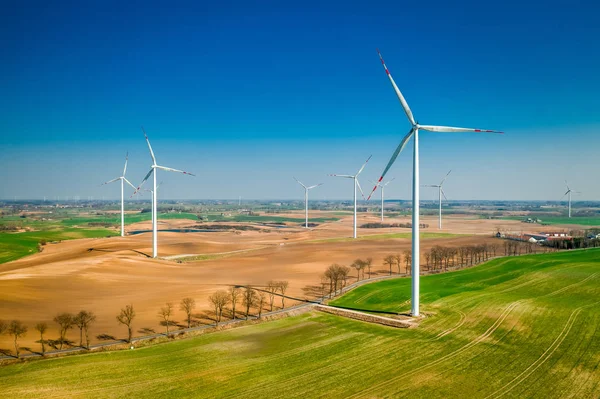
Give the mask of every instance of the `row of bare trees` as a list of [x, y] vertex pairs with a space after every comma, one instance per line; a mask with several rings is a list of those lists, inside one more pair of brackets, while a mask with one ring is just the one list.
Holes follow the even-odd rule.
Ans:
[[[231, 304], [231, 319], [236, 320], [236, 304], [241, 303], [245, 310], [245, 318], [248, 319], [251, 309], [257, 309], [256, 314], [258, 318], [262, 317], [262, 313], [267, 304], [267, 294], [269, 298], [270, 312], [275, 309], [275, 297], [281, 295], [281, 309], [285, 308], [285, 294], [289, 286], [289, 281], [269, 281], [265, 289], [255, 289], [251, 287], [232, 287], [228, 290], [218, 290], [208, 298], [213, 308], [215, 315], [215, 322], [217, 326], [221, 322], [224, 311], [227, 305]], [[40, 335], [40, 340], [35, 342], [41, 343], [41, 355], [46, 355], [46, 345], [50, 346], [55, 349], [62, 350], [64, 346], [75, 346], [74, 342], [67, 338], [68, 331], [76, 327], [79, 331], [79, 347], [90, 350], [89, 328], [96, 320], [96, 315], [92, 312], [83, 310], [76, 314], [65, 312], [57, 314], [52, 320], [58, 325], [59, 338], [54, 340], [45, 338], [49, 325], [45, 322], [36, 323], [35, 329]], [[0, 335], [7, 334], [14, 338], [15, 356], [20, 358], [20, 349], [18, 341], [28, 333], [28, 327], [19, 320], [8, 322], [0, 320]], [[122, 308], [116, 317], [116, 321], [127, 328], [127, 342], [131, 343], [133, 336], [133, 324], [136, 314], [133, 305], [129, 304]], [[175, 313], [175, 305], [171, 302], [167, 302], [158, 312], [160, 324], [166, 327], [166, 336], [170, 335], [170, 327], [178, 324], [173, 321]], [[184, 312], [187, 328], [192, 327], [196, 302], [193, 298], [187, 297], [181, 300], [179, 307], [180, 311]], [[97, 336], [98, 339], [115, 338], [105, 334]], [[151, 328], [143, 331], [154, 332]]]

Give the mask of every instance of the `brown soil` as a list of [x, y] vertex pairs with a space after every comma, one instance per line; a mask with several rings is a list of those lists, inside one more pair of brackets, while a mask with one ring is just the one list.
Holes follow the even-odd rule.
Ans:
[[[176, 320], [183, 323], [184, 317], [177, 305], [184, 296], [196, 298], [198, 312], [207, 311], [209, 307], [207, 297], [216, 290], [234, 284], [262, 286], [270, 280], [289, 280], [288, 295], [301, 298], [307, 297], [306, 287], [318, 285], [323, 271], [332, 263], [349, 264], [358, 257], [373, 257], [374, 272], [383, 269], [382, 260], [388, 254], [410, 249], [410, 238], [327, 242], [309, 242], [329, 238], [350, 237], [352, 229], [352, 218], [350, 214], [338, 222], [327, 223], [309, 231], [295, 226], [283, 229], [268, 228], [258, 231], [195, 233], [159, 233], [159, 253], [161, 257], [182, 255], [215, 254], [244, 250], [248, 251], [208, 260], [179, 263], [173, 260], [147, 258], [151, 251], [151, 233], [122, 237], [74, 240], [47, 245], [42, 253], [0, 265], [0, 320], [18, 319], [28, 324], [29, 332], [21, 342], [22, 346], [38, 350], [39, 345], [33, 342], [40, 338], [33, 327], [37, 322], [46, 321], [50, 325], [47, 338], [57, 338], [58, 332], [52, 318], [59, 312], [77, 312], [82, 309], [93, 311], [98, 317], [90, 332], [91, 338], [102, 333], [124, 338], [127, 329], [117, 324], [115, 317], [123, 306], [132, 303], [137, 313], [134, 323], [135, 331], [148, 327], [161, 331], [157, 310], [167, 302], [176, 303]], [[423, 239], [420, 246], [424, 252], [433, 245], [460, 246], [496, 241], [490, 234], [497, 229], [521, 231], [523, 224], [517, 221], [507, 221], [445, 217], [443, 232], [469, 234], [461, 237]], [[359, 236], [410, 231], [397, 229], [359, 229]], [[171, 220], [161, 224], [161, 229], [194, 225], [196, 221]], [[438, 232], [436, 217], [426, 217], [421, 221], [431, 226], [423, 232]], [[378, 220], [377, 215], [359, 215], [359, 224]], [[9, 337], [1, 336], [0, 349], [13, 348]], [[127, 228], [131, 230], [150, 228], [148, 221]], [[385, 220], [389, 222], [410, 222], [408, 217]], [[69, 333], [69, 338], [77, 342], [79, 334], [74, 330]], [[332, 215], [325, 212], [311, 212], [311, 217]]]

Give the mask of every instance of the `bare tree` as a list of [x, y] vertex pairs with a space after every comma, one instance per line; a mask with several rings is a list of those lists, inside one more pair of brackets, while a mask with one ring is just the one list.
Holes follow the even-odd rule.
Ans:
[[235, 310], [239, 295], [240, 295], [240, 289], [236, 287], [230, 287], [229, 291], [229, 295], [231, 299], [232, 309], [232, 318], [234, 321], [236, 317], [235, 313]]
[[364, 261], [361, 259], [357, 259], [349, 266], [357, 270], [357, 281], [360, 281], [360, 272], [365, 266]]
[[80, 330], [80, 347], [84, 348], [83, 343], [83, 333], [85, 330], [86, 340], [86, 348], [89, 349], [89, 342], [88, 329], [90, 324], [95, 321], [96, 317], [92, 312], [84, 311], [86, 310], [81, 310], [78, 314], [73, 317], [73, 324], [77, 326]]
[[167, 302], [165, 306], [161, 308], [158, 314], [163, 320], [166, 326], [166, 332], [167, 338], [169, 335], [169, 331], [170, 319], [173, 313], [173, 311], [174, 307], [172, 303], [168, 302]]
[[398, 274], [401, 274], [401, 264], [402, 258], [400, 254], [398, 253], [399, 254], [395, 254], [394, 257], [398, 270]]
[[279, 281], [278, 283], [278, 287], [281, 292], [282, 298], [282, 309], [286, 308], [285, 307], [285, 293], [287, 290], [289, 286], [289, 282], [287, 281]]
[[215, 312], [216, 324], [218, 327], [218, 324], [221, 320], [224, 308], [229, 301], [229, 294], [223, 290], [219, 290], [209, 296], [209, 300], [213, 306]]
[[132, 338], [132, 322], [136, 315], [135, 310], [131, 304], [124, 307], [126, 308], [121, 309], [120, 314], [116, 318], [119, 323], [125, 325], [128, 329], [128, 337], [127, 342], [131, 342]]
[[395, 263], [395, 259], [394, 255], [389, 255], [385, 257], [383, 262], [385, 266], [386, 265], [389, 265], [389, 274], [391, 277], [392, 273], [392, 268]]
[[8, 327], [8, 323], [3, 320], [0, 320], [0, 335], [3, 335], [6, 331]]
[[242, 302], [245, 307], [246, 311], [245, 312], [245, 317], [247, 321], [249, 314], [249, 312], [250, 308], [255, 306], [258, 298], [257, 297], [256, 291], [250, 287], [245, 287], [245, 289], [243, 293]]
[[89, 328], [94, 321], [95, 323], [96, 317], [96, 316], [93, 312], [89, 311], [90, 312], [86, 312], [86, 317], [84, 317], [83, 322], [84, 322], [83, 327], [86, 343], [86, 349], [90, 350], [89, 335]]
[[[369, 280], [371, 277], [371, 271], [372, 263], [373, 259], [370, 257], [366, 259], [365, 264], [365, 268], [368, 269]], [[363, 272], [363, 279], [364, 277], [364, 270]]]
[[258, 293], [258, 318], [261, 318], [262, 314], [262, 312], [266, 298], [265, 292], [261, 291], [259, 292]]
[[17, 320], [12, 320], [9, 325], [7, 331], [8, 334], [14, 336], [15, 353], [17, 358], [21, 357], [20, 356], [18, 341], [19, 338], [25, 336], [28, 330], [27, 326], [24, 325], [21, 321]]
[[412, 254], [411, 250], [405, 250], [403, 254], [404, 254], [405, 264], [406, 269], [406, 274], [409, 275], [410, 275], [409, 268], [409, 266], [412, 260]]
[[269, 298], [270, 310], [272, 313], [273, 309], [275, 296], [278, 289], [278, 286], [276, 281], [272, 280], [268, 282], [266, 289], [268, 292]]
[[46, 355], [45, 354], [45, 346], [44, 335], [46, 332], [48, 328], [48, 326], [46, 322], [41, 322], [36, 324], [35, 328], [40, 334], [40, 342], [42, 350], [42, 356]]
[[195, 300], [193, 298], [187, 297], [183, 298], [180, 304], [180, 310], [185, 312], [186, 314], [187, 324], [187, 328], [191, 328], [191, 323], [192, 313], [196, 306]]
[[72, 328], [74, 324], [74, 317], [72, 314], [64, 312], [66, 313], [61, 313], [54, 317], [54, 321], [59, 325], [60, 343], [60, 348], [62, 351], [63, 345], [64, 342], [65, 344], [67, 331]]

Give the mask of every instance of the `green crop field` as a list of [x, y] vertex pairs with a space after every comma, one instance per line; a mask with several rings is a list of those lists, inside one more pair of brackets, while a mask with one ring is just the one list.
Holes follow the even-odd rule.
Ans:
[[[374, 397], [455, 398], [600, 398], [600, 250], [587, 250], [497, 259], [463, 271], [422, 277], [422, 310], [427, 316], [416, 329], [395, 329], [314, 312], [275, 321], [133, 350], [99, 353], [19, 363], [0, 367], [1, 394], [6, 397], [227, 397], [370, 398]], [[411, 285], [409, 279], [394, 279], [362, 286], [334, 301], [339, 305], [370, 310], [407, 311]]]
[[[543, 224], [556, 224], [577, 225], [593, 227], [600, 227], [600, 217], [570, 217], [572, 218], [557, 216], [539, 216]], [[522, 220], [526, 217], [506, 217], [502, 219], [517, 220]], [[541, 226], [535, 224], [531, 226]]]
[[65, 228], [54, 230], [45, 230], [16, 233], [10, 233], [0, 232], [0, 263], [8, 262], [37, 252], [37, 245], [42, 239], [48, 242], [84, 238], [95, 238], [113, 236], [117, 234], [115, 231], [104, 229], [87, 229]]

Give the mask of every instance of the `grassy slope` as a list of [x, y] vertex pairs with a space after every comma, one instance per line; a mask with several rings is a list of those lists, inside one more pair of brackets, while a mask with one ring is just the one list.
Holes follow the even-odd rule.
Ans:
[[88, 229], [66, 228], [62, 228], [57, 230], [43, 230], [30, 232], [14, 233], [0, 233], [0, 263], [8, 262], [37, 252], [37, 245], [43, 239], [49, 242], [63, 240], [85, 238], [95, 238], [116, 235], [114, 231], [106, 229]]
[[[416, 329], [400, 330], [314, 313], [132, 351], [101, 353], [17, 364], [0, 368], [3, 395], [10, 397], [187, 397], [401, 397], [459, 397], [482, 398], [490, 396], [556, 398], [560, 397], [595, 398], [600, 395], [600, 249], [495, 260], [472, 269], [422, 278], [423, 310], [431, 315]], [[404, 310], [410, 292], [407, 278], [364, 285], [336, 302], [348, 306], [375, 309]]]

